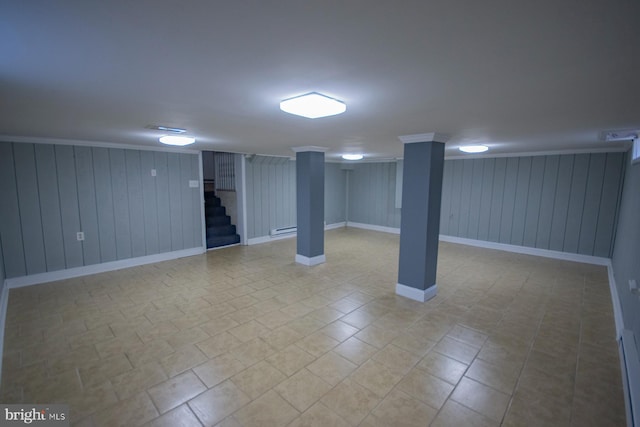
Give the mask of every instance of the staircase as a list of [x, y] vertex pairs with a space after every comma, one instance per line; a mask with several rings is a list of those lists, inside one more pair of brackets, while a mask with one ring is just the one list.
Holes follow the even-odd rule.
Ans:
[[236, 232], [236, 226], [231, 224], [231, 219], [226, 213], [225, 207], [221, 205], [221, 199], [216, 197], [214, 191], [205, 191], [204, 195], [205, 201], [206, 235], [207, 249], [236, 244], [240, 242], [240, 237]]

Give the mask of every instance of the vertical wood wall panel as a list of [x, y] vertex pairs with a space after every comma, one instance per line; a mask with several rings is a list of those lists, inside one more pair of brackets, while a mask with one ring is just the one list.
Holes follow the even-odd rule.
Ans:
[[[203, 189], [199, 187], [197, 188], [190, 188], [192, 212], [192, 218], [191, 220], [192, 228], [191, 232], [192, 236], [192, 245], [189, 247], [196, 247], [202, 245], [203, 233], [201, 215], [202, 217], [202, 208], [204, 201]], [[191, 180], [198, 180], [200, 176], [200, 161], [198, 156], [194, 155], [188, 155], [191, 159]], [[235, 180], [235, 175], [234, 154], [231, 157], [232, 162], [231, 164], [234, 169], [234, 182]], [[235, 181], [234, 183], [234, 189], [235, 187]]]
[[524, 157], [519, 159], [516, 184], [515, 189], [515, 194], [512, 225], [509, 242], [510, 244], [519, 245], [523, 245], [525, 224], [527, 216], [527, 204], [529, 196], [531, 169], [532, 162], [530, 157]]
[[76, 177], [74, 153], [72, 146], [65, 146], [59, 145], [55, 147], [55, 151], [62, 223], [63, 237], [65, 250], [66, 268], [78, 267], [84, 265], [82, 246], [82, 242], [78, 241], [76, 233], [81, 230], [77, 190], [77, 181]]
[[170, 222], [171, 246], [171, 250], [179, 250], [183, 248], [182, 211], [182, 201], [180, 159], [176, 154], [168, 154], [169, 198]]
[[46, 271], [46, 265], [42, 224], [41, 219], [34, 148], [33, 144], [22, 144], [14, 147], [14, 159], [16, 167], [16, 180], [19, 197], [19, 206], [27, 274], [36, 274]]
[[471, 202], [473, 170], [474, 165], [472, 160], [468, 159], [469, 160], [463, 160], [463, 169], [461, 193], [461, 199], [465, 202], [461, 204], [460, 215], [460, 220], [457, 232], [460, 235], [469, 235], [469, 229], [470, 215], [472, 203]]
[[192, 197], [191, 192], [197, 189], [190, 188], [189, 183], [191, 175], [191, 162], [188, 154], [179, 154], [180, 170], [180, 174], [179, 187], [181, 192], [181, 196], [182, 240], [182, 248], [192, 247], [193, 243], [193, 207], [191, 201]]
[[140, 163], [140, 151], [126, 150], [125, 153], [126, 177], [126, 182], [128, 197], [129, 219], [131, 238], [131, 252], [133, 257], [145, 256], [146, 252], [146, 246], [144, 228], [144, 210]]
[[171, 213], [171, 206], [169, 192], [169, 181], [170, 183], [168, 164], [168, 153], [154, 152], [154, 161], [156, 172], [155, 182], [156, 190], [156, 209], [158, 220], [158, 247], [160, 253], [167, 252], [172, 250]]
[[590, 171], [586, 185], [583, 209], [579, 235], [579, 243], [578, 245], [580, 253], [593, 253], [595, 242], [595, 235], [602, 191], [605, 168], [606, 154], [593, 154], [590, 159], [589, 170]]
[[480, 210], [478, 234], [477, 239], [482, 240], [489, 240], [489, 229], [491, 218], [491, 202], [493, 195], [494, 169], [496, 159], [490, 158], [492, 159], [482, 159], [477, 161], [484, 163], [483, 173]]
[[505, 168], [504, 191], [502, 201], [501, 218], [499, 230], [499, 242], [509, 244], [511, 241], [511, 233], [512, 231], [516, 192], [519, 162], [519, 158], [513, 157], [507, 159], [506, 170]]
[[480, 211], [482, 191], [482, 180], [484, 164], [484, 161], [470, 161], [473, 166], [472, 169], [472, 175], [471, 192], [469, 200], [469, 224], [467, 233], [468, 233], [469, 238], [476, 239], [478, 238], [478, 232], [480, 215]]
[[559, 251], [563, 250], [570, 196], [571, 194], [571, 183], [573, 172], [574, 155], [561, 155], [560, 160], [556, 184], [556, 190], [554, 202], [554, 207], [551, 228], [549, 247], [544, 249], [550, 249]]
[[550, 245], [552, 224], [553, 222], [553, 214], [555, 207], [555, 199], [560, 160], [560, 156], [546, 156], [545, 161], [544, 174], [541, 195], [540, 209], [537, 224], [537, 234], [535, 247], [545, 249], [549, 249]]
[[57, 181], [55, 157], [53, 145], [49, 145], [35, 144], [35, 151], [38, 179], [38, 192], [40, 199], [40, 213], [42, 220], [44, 244], [47, 271], [61, 270], [65, 268], [65, 256], [62, 229], [62, 222]]
[[125, 151], [121, 149], [110, 149], [111, 180], [113, 195], [115, 226], [116, 248], [117, 259], [132, 258], [131, 235], [131, 230], [129, 214], [129, 199], [127, 187], [127, 175], [126, 168]]
[[100, 246], [101, 262], [108, 262], [117, 260], [117, 255], [115, 231], [115, 214], [114, 210], [109, 149], [103, 148], [94, 148], [92, 151], [93, 157], [95, 188], [95, 193], [97, 209], [99, 240]]
[[493, 188], [491, 200], [491, 210], [488, 234], [488, 240], [491, 241], [498, 242], [500, 232], [502, 217], [502, 208], [504, 196], [504, 191], [507, 159], [503, 158], [499, 158], [495, 160], [495, 166], [493, 180]]
[[0, 197], [2, 201], [0, 204], [0, 232], [2, 236], [2, 240], [5, 270], [6, 277], [12, 277], [21, 276], [26, 274], [26, 268], [18, 202], [18, 196], [16, 188], [14, 156], [13, 151], [13, 145], [9, 143], [0, 143]]
[[336, 163], [325, 163], [325, 220], [327, 224], [333, 224], [345, 221], [345, 210], [346, 172], [341, 169], [341, 165]]
[[542, 156], [535, 156], [530, 163], [529, 183], [527, 189], [522, 189], [523, 195], [526, 200], [525, 215], [522, 243], [516, 243], [514, 240], [514, 244], [522, 244], [523, 246], [534, 247], [536, 246], [541, 208], [541, 201], [544, 182], [544, 176], [548, 157]]
[[625, 157], [623, 153], [608, 153], [606, 158], [605, 173], [603, 184], [603, 188], [597, 225], [594, 252], [606, 256], [611, 256], [613, 248], [613, 240], [617, 215], [618, 200], [620, 196], [620, 187], [623, 177], [622, 173], [616, 173], [623, 170]]
[[578, 249], [580, 226], [582, 219], [585, 192], [589, 169], [589, 154], [577, 154], [574, 159], [574, 163], [567, 215], [562, 251], [576, 253]]
[[[142, 199], [144, 215], [145, 254], [155, 254], [159, 252], [159, 234], [156, 189], [157, 170], [154, 163], [154, 153], [149, 151], [140, 152], [140, 170], [142, 189]], [[156, 169], [156, 177], [151, 175], [151, 169]]]
[[449, 233], [457, 236], [460, 220], [461, 203], [463, 203], [461, 199], [463, 167], [464, 165], [463, 160], [456, 160], [452, 162], [454, 163], [452, 180], [451, 195], [449, 229]]
[[[199, 179], [198, 155], [63, 145], [6, 143], [0, 142], [0, 196], [4, 202], [0, 206], [0, 231], [6, 277], [10, 278], [95, 264], [170, 251], [172, 229], [178, 229], [181, 241], [176, 249], [182, 249], [202, 246], [202, 232], [199, 201], [201, 188], [188, 188], [188, 181]], [[168, 159], [178, 160], [178, 174], [180, 156], [184, 156], [185, 174], [176, 178], [175, 187], [184, 193], [170, 203]], [[188, 218], [177, 215], [178, 221], [172, 224], [170, 214], [172, 210], [188, 212]], [[76, 234], [82, 230], [85, 235], [84, 241], [78, 241]], [[156, 169], [157, 177], [151, 177], [151, 169]], [[182, 241], [183, 229], [186, 237]]]
[[74, 147], [75, 154], [77, 177], [78, 199], [81, 229], [84, 233], [85, 240], [82, 243], [84, 264], [96, 264], [101, 262], [100, 247], [100, 239], [98, 225], [98, 220], [96, 202], [92, 150], [90, 147]]
[[441, 200], [441, 208], [440, 231], [441, 234], [451, 234], [450, 225], [451, 203], [451, 197], [452, 193], [451, 188], [453, 180], [453, 169], [455, 165], [455, 161], [446, 161], [443, 170], [443, 186]]

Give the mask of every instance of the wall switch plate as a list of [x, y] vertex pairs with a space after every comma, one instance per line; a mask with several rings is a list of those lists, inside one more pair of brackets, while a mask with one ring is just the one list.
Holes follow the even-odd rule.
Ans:
[[84, 233], [85, 232], [77, 232], [77, 241], [84, 241], [85, 238]]
[[190, 180], [189, 183], [189, 187], [192, 188], [198, 188], [199, 186], [199, 181], [197, 180]]
[[155, 177], [157, 173], [156, 170], [157, 169], [151, 169], [151, 176], [154, 177]]

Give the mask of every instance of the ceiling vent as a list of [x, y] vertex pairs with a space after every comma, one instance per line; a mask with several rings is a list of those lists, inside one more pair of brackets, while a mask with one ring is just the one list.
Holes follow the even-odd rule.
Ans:
[[156, 125], [147, 125], [146, 128], [149, 129], [172, 133], [177, 134], [181, 134], [186, 133], [186, 129], [166, 126]]
[[624, 130], [618, 130], [604, 131], [601, 135], [601, 139], [609, 142], [622, 141], [632, 141], [637, 139], [640, 134], [640, 130], [635, 129], [628, 129]]

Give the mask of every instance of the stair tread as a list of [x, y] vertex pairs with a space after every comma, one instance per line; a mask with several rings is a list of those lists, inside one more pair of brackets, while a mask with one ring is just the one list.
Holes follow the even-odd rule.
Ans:
[[240, 236], [237, 234], [233, 234], [235, 235], [217, 236], [207, 237], [207, 248], [210, 248], [230, 245], [233, 244], [240, 243]]

